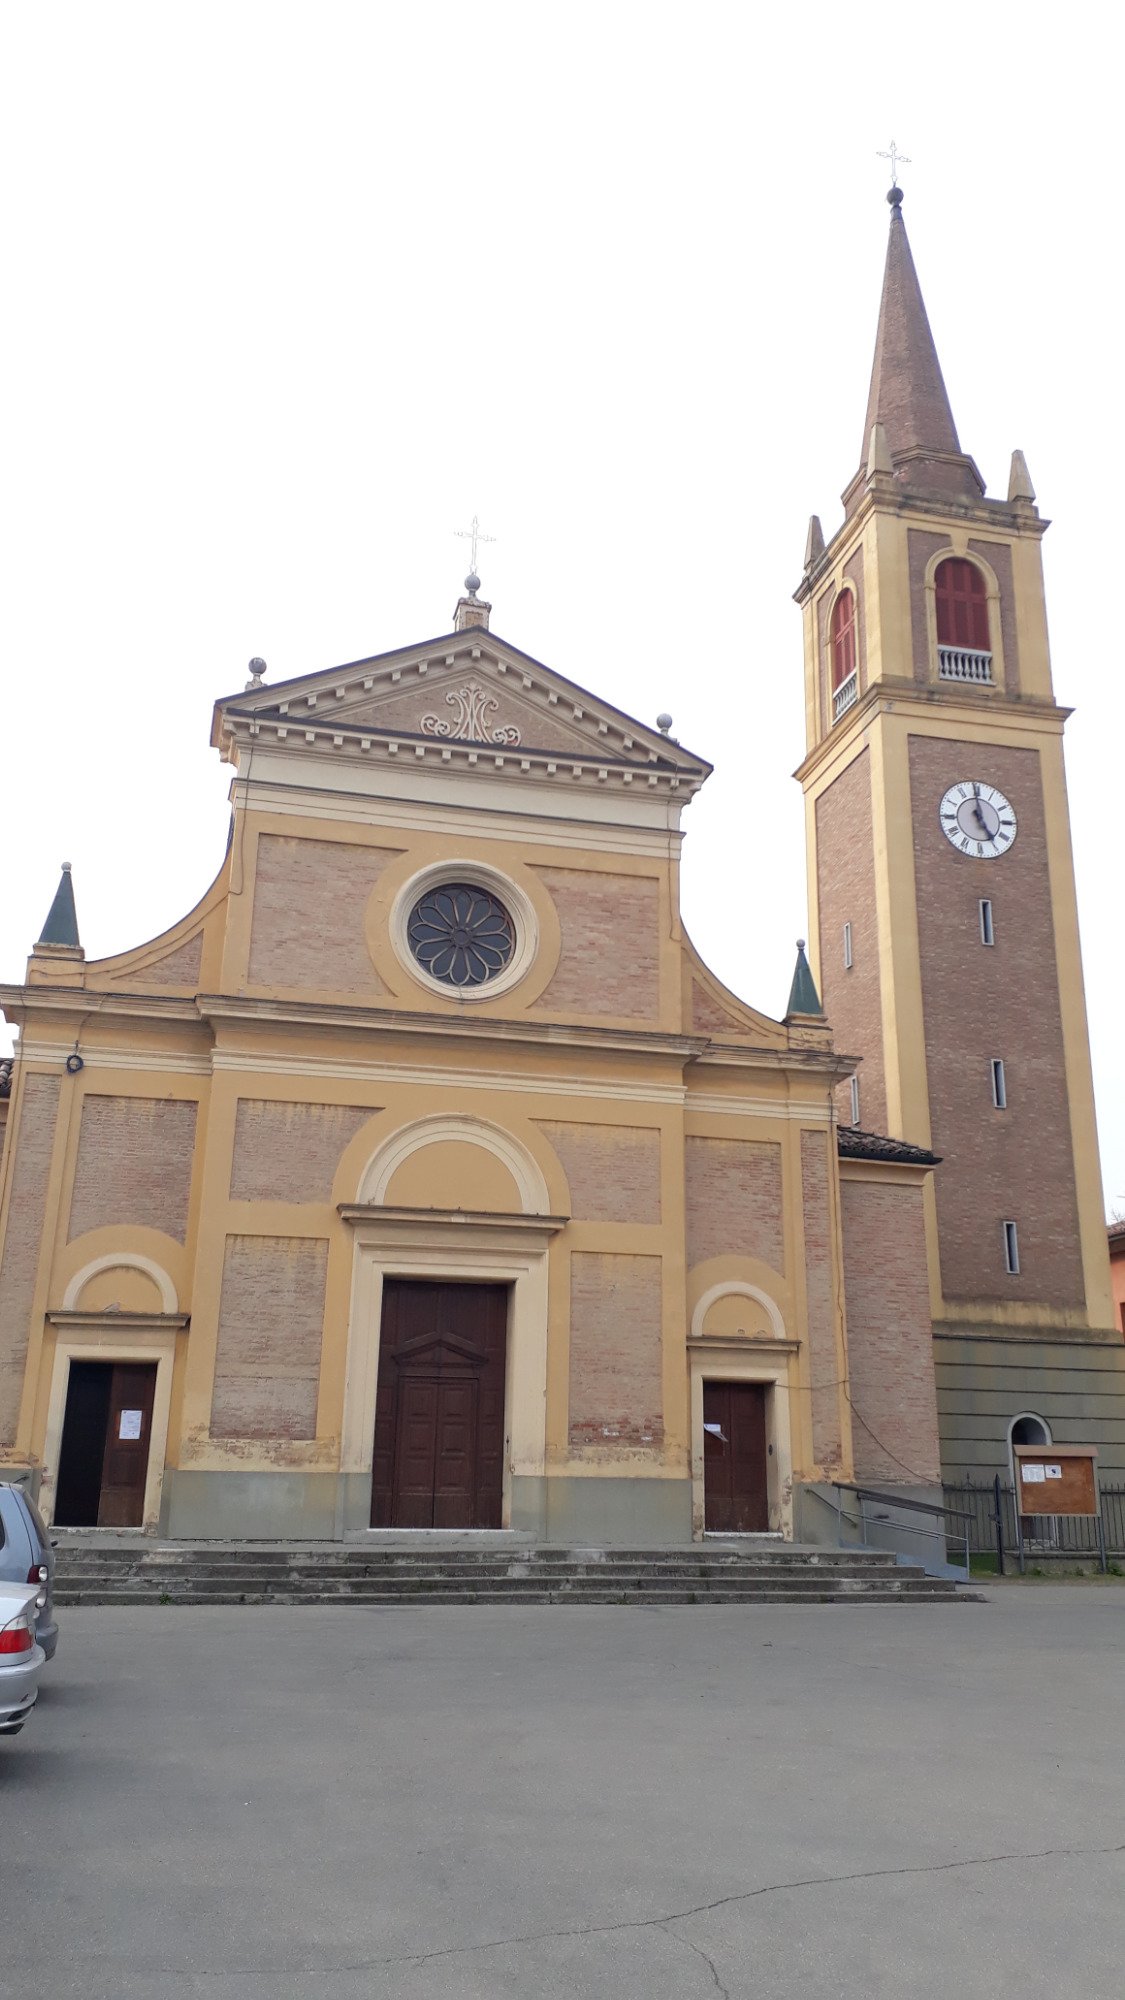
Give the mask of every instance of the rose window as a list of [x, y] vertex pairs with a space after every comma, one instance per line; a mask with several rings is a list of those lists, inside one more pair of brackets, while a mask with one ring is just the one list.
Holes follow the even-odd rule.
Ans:
[[458, 989], [482, 986], [502, 972], [511, 959], [515, 944], [515, 930], [509, 913], [494, 895], [475, 885], [455, 882], [441, 885], [426, 892], [411, 909], [406, 929], [411, 951], [421, 967], [435, 980]]

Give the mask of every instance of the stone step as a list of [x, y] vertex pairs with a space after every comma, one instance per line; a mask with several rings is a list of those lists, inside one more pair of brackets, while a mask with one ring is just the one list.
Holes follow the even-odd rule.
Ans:
[[771, 1568], [794, 1563], [817, 1568], [847, 1568], [856, 1565], [893, 1569], [896, 1560], [890, 1552], [863, 1548], [807, 1552], [782, 1543], [772, 1550], [712, 1551], [688, 1545], [674, 1550], [613, 1548], [605, 1551], [556, 1549], [488, 1551], [434, 1549], [422, 1546], [415, 1550], [349, 1551], [328, 1543], [323, 1549], [260, 1550], [248, 1547], [108, 1547], [60, 1548], [57, 1560], [59, 1574], [118, 1568], [254, 1566], [262, 1571], [297, 1567], [338, 1570], [347, 1573], [365, 1569], [395, 1569], [436, 1563], [480, 1571], [507, 1570], [514, 1565], [530, 1564], [545, 1571], [580, 1564], [593, 1567], [627, 1564], [679, 1568], [686, 1564], [723, 1571], [753, 1567]]
[[338, 1600], [310, 1598], [283, 1591], [256, 1594], [214, 1590], [171, 1597], [140, 1599], [133, 1593], [108, 1590], [78, 1590], [61, 1602], [68, 1606], [136, 1607], [139, 1602], [176, 1604], [181, 1608], [193, 1606], [294, 1606], [319, 1610], [403, 1607], [506, 1605], [513, 1608], [526, 1605], [694, 1606], [708, 1604], [756, 1605], [761, 1604], [920, 1604], [980, 1601], [979, 1597], [930, 1578], [928, 1588], [903, 1588], [888, 1584], [850, 1592], [825, 1582], [809, 1592], [772, 1584], [756, 1590], [731, 1587], [716, 1591], [664, 1590], [642, 1593], [602, 1588], [576, 1594], [540, 1586], [530, 1593], [518, 1596], [500, 1590], [442, 1591], [420, 1595], [402, 1592], [384, 1592]]
[[336, 1587], [293, 1579], [266, 1579], [250, 1576], [237, 1579], [191, 1578], [158, 1580], [96, 1579], [55, 1589], [56, 1603], [71, 1603], [95, 1590], [108, 1591], [142, 1604], [164, 1596], [194, 1601], [213, 1593], [234, 1596], [284, 1595], [295, 1600], [330, 1603], [367, 1600], [375, 1596], [425, 1596], [452, 1591], [468, 1599], [484, 1590], [513, 1597], [527, 1597], [542, 1589], [574, 1596], [602, 1590], [644, 1595], [667, 1590], [707, 1595], [733, 1589], [749, 1594], [779, 1587], [800, 1593], [829, 1588], [843, 1592], [860, 1592], [873, 1589], [918, 1589], [938, 1582], [946, 1591], [956, 1587], [942, 1580], [903, 1572], [880, 1576], [826, 1577], [790, 1572], [772, 1578], [750, 1579], [648, 1578], [627, 1573], [614, 1577], [513, 1578], [480, 1583], [440, 1577], [411, 1577], [392, 1584], [380, 1579]]

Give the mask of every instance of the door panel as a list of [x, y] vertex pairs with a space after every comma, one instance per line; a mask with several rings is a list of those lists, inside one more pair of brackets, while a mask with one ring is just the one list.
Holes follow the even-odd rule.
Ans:
[[765, 1532], [769, 1525], [765, 1385], [722, 1381], [703, 1383], [705, 1526], [708, 1531], [727, 1533]]
[[97, 1525], [111, 1527], [138, 1527], [143, 1524], [144, 1494], [147, 1476], [156, 1364], [115, 1363], [112, 1369]]
[[387, 1280], [384, 1287], [374, 1447], [371, 1521], [374, 1526], [499, 1527], [502, 1515], [507, 1287]]

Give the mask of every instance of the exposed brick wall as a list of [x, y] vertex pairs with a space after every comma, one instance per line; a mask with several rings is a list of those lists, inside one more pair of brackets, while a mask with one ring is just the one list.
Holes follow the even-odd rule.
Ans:
[[232, 1199], [249, 1201], [326, 1202], [331, 1199], [333, 1178], [344, 1149], [373, 1113], [372, 1108], [315, 1103], [288, 1103], [244, 1098], [238, 1101], [230, 1191]]
[[387, 991], [371, 961], [365, 938], [365, 910], [372, 891], [396, 850], [342, 842], [264, 835], [259, 839], [248, 977], [250, 984], [284, 991], [303, 989], [370, 997]]
[[571, 1256], [571, 1317], [569, 1397], [569, 1440], [572, 1447], [599, 1446], [657, 1447], [663, 1439], [661, 1354], [662, 1266], [660, 1258], [620, 1254], [576, 1252]]
[[185, 941], [171, 953], [139, 972], [129, 974], [130, 984], [161, 987], [171, 985], [181, 985], [195, 988], [199, 978], [202, 953], [203, 935], [202, 930]]
[[865, 598], [864, 593], [864, 553], [861, 545], [853, 554], [844, 566], [843, 575], [852, 586], [856, 597], [857, 625], [857, 663], [859, 676], [858, 685], [862, 693], [868, 683], [866, 648]]
[[996, 576], [1000, 597], [1000, 615], [1005, 667], [1005, 690], [1009, 693], [1019, 692], [1019, 660], [1015, 592], [1010, 544], [970, 539], [968, 543], [969, 551], [976, 554], [989, 564]]
[[[859, 1074], [861, 1124], [865, 1129], [886, 1132], [886, 1092], [882, 1037], [881, 992], [877, 925], [869, 751], [864, 750], [816, 801], [816, 824], [821, 998], [837, 1050], [864, 1059]], [[845, 1081], [836, 1090], [837, 1113], [842, 1123], [851, 1123], [850, 1085]], [[844, 964], [843, 926], [852, 923], [853, 965], [849, 971]]]
[[801, 1157], [808, 1339], [808, 1369], [810, 1382], [813, 1450], [816, 1462], [824, 1472], [838, 1467], [841, 1455], [840, 1402], [841, 1388], [835, 1338], [835, 1315], [832, 1286], [833, 1244], [830, 1224], [828, 1134], [806, 1130], [801, 1133]]
[[651, 1128], [540, 1121], [540, 1130], [559, 1157], [569, 1185], [573, 1219], [648, 1224], [661, 1222], [660, 1132]]
[[720, 1040], [728, 1040], [733, 1036], [745, 1038], [749, 1032], [746, 1023], [732, 1013], [723, 1009], [701, 982], [693, 980], [691, 984], [691, 1028], [697, 1032], [706, 1033]]
[[194, 1151], [197, 1108], [195, 1102], [160, 1098], [90, 1095], [83, 1104], [68, 1234], [70, 1242], [88, 1231], [111, 1225], [130, 1224], [163, 1232], [181, 1243], [185, 1240]]
[[537, 871], [556, 906], [562, 933], [559, 965], [536, 1007], [556, 1012], [653, 1020], [658, 1016], [659, 885], [655, 878], [570, 869], [541, 868]]
[[[934, 662], [932, 657], [927, 610], [925, 574], [929, 562], [940, 551], [949, 547], [948, 534], [937, 534], [910, 527], [907, 532], [914, 677], [917, 682], [928, 682], [933, 678]], [[906, 674], [906, 661], [901, 664], [900, 672]]]
[[30, 1320], [44, 1225], [46, 1194], [55, 1133], [61, 1081], [57, 1075], [28, 1074], [24, 1079], [19, 1124], [10, 1137], [13, 1146], [11, 1191], [6, 1234], [0, 1266], [0, 1444], [11, 1445], [15, 1438], [30, 1328]]
[[940, 1457], [922, 1187], [841, 1179], [841, 1193], [847, 1333], [856, 1479], [862, 1480], [935, 1482], [940, 1479]]
[[[919, 933], [932, 1145], [944, 1161], [936, 1186], [943, 1293], [948, 1299], [1015, 1300], [1064, 1306], [1082, 1303], [1084, 1292], [1039, 759], [1037, 750], [911, 737], [910, 768]], [[939, 820], [939, 800], [951, 783], [976, 778], [1001, 788], [1016, 809], [1017, 838], [1006, 855], [993, 861], [962, 855], [943, 837]], [[1004, 1271], [1002, 1221], [1017, 1222], [1022, 1273], [1012, 1278]], [[995, 1056], [1005, 1060], [1008, 1110], [992, 1107], [990, 1062]], [[992, 900], [995, 944], [980, 944], [979, 899]]]
[[225, 1248], [211, 1433], [214, 1438], [305, 1439], [314, 1438], [322, 1340], [328, 1243], [319, 1239], [229, 1236]]
[[739, 1255], [759, 1258], [779, 1273], [783, 1270], [782, 1193], [781, 1148], [776, 1143], [689, 1136], [685, 1143], [685, 1179], [688, 1268], [713, 1257]]

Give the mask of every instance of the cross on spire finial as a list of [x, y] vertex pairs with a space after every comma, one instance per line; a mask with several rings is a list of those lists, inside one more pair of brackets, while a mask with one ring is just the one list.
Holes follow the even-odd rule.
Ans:
[[473, 577], [477, 577], [478, 542], [492, 543], [496, 538], [480, 530], [478, 516], [474, 514], [470, 529], [462, 531], [454, 531], [457, 538], [471, 540], [470, 572]]
[[891, 166], [892, 180], [892, 188], [898, 188], [898, 176], [897, 171], [899, 164], [912, 164], [910, 158], [899, 151], [892, 137], [888, 150], [879, 150], [875, 156], [889, 160]]

